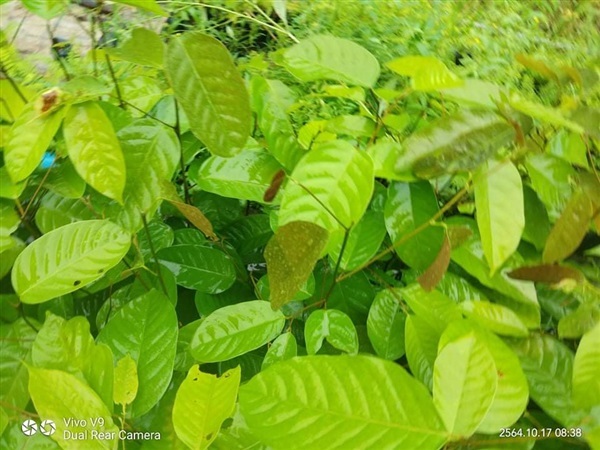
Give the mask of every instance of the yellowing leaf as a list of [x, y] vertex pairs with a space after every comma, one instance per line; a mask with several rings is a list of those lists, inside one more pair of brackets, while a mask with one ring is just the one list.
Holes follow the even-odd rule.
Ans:
[[272, 307], [276, 309], [293, 300], [294, 296], [300, 289], [311, 273], [328, 240], [329, 233], [322, 228], [309, 222], [296, 221], [287, 224], [279, 228], [266, 246], [264, 255], [266, 260], [270, 286], [270, 299]]
[[137, 394], [139, 384], [137, 370], [137, 362], [128, 354], [117, 362], [117, 364], [114, 370], [114, 385], [113, 398], [115, 403], [123, 405], [123, 407], [133, 402]]

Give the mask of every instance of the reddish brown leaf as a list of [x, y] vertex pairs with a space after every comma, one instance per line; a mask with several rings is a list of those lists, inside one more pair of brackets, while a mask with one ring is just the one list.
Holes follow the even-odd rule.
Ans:
[[418, 279], [419, 283], [424, 290], [428, 292], [434, 289], [441, 280], [446, 272], [450, 261], [451, 249], [450, 239], [445, 234], [441, 249], [433, 262]]
[[556, 265], [545, 264], [542, 265], [518, 268], [508, 273], [508, 276], [515, 279], [539, 282], [551, 284], [555, 284], [560, 282], [565, 279], [573, 279], [577, 281], [583, 281], [583, 275], [577, 270], [567, 267]]
[[273, 177], [270, 185], [265, 192], [263, 199], [266, 202], [271, 202], [276, 196], [285, 178], [285, 172], [282, 168], [281, 170], [277, 171]]

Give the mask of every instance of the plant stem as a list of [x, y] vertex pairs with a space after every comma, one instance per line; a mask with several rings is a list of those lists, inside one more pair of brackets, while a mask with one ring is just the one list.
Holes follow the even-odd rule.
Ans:
[[150, 234], [146, 218], [144, 214], [141, 214], [143, 225], [148, 239], [150, 250], [157, 267], [159, 281], [164, 292], [168, 298], [168, 292], [162, 276], [162, 273], [160, 269], [160, 264], [155, 251], [151, 235]]
[[324, 305], [326, 308], [326, 302], [329, 298], [332, 293], [337, 282], [337, 276], [341, 263], [347, 244], [350, 232], [350, 229], [346, 229], [345, 232], [340, 251], [340, 253], [337, 259], [333, 274], [332, 282], [324, 298]]
[[126, 103], [123, 99], [121, 91], [114, 71], [109, 55], [105, 52], [105, 57], [110, 74], [113, 81], [119, 102], [119, 106], [123, 109], [126, 110]]
[[191, 204], [191, 197], [189, 192], [189, 188], [186, 174], [184, 156], [183, 152], [183, 148], [181, 145], [181, 138], [180, 121], [179, 106], [177, 101], [174, 97], [174, 102], [175, 114], [176, 120], [174, 129], [178, 139], [180, 143], [180, 167], [184, 192], [185, 203]]

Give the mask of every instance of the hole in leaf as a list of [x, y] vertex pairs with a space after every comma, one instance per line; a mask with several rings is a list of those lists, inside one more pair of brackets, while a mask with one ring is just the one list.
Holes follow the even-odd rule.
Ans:
[[210, 433], [206, 435], [205, 438], [207, 441], [211, 439], [213, 435], [213, 433]]
[[73, 284], [75, 286], [79, 286], [77, 285], [81, 284], [81, 280], [75, 280]]

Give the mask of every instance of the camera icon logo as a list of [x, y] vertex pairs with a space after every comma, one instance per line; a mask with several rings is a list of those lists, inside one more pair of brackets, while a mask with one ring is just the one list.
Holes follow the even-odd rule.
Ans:
[[26, 420], [22, 423], [22, 431], [24, 435], [29, 436], [36, 434], [38, 427], [36, 422], [30, 419]]
[[56, 431], [56, 425], [54, 421], [50, 420], [45, 420], [41, 422], [39, 431], [44, 435], [49, 436], [53, 435]]

